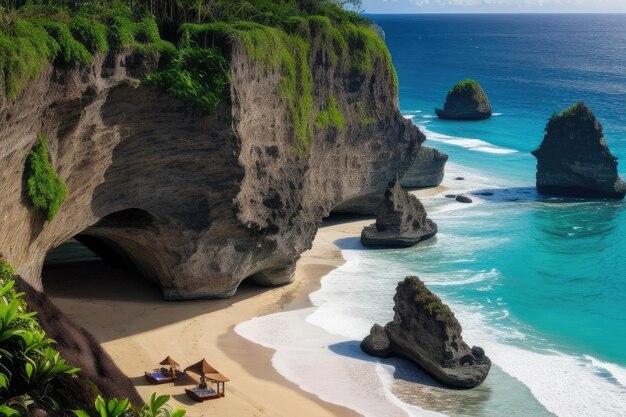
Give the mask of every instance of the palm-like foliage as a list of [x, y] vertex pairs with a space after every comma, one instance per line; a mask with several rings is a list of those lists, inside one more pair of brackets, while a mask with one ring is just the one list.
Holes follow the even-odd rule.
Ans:
[[15, 407], [24, 408], [34, 402], [44, 402], [52, 406], [57, 405], [51, 397], [51, 383], [54, 377], [61, 374], [74, 374], [80, 370], [68, 364], [53, 347], [54, 341], [47, 337], [35, 318], [35, 313], [27, 311], [27, 306], [23, 299], [24, 294], [15, 291], [14, 273], [12, 268], [5, 261], [0, 261], [0, 404], [4, 404], [0, 409], [0, 414], [13, 415], [19, 415]]

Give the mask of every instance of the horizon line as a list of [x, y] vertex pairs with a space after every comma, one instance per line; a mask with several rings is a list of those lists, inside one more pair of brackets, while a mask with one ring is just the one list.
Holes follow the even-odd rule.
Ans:
[[465, 12], [454, 11], [450, 12], [427, 12], [429, 11], [421, 12], [370, 12], [364, 11], [360, 14], [367, 15], [517, 15], [521, 14], [526, 15], [626, 15], [626, 12], [578, 12], [574, 11], [570, 12], [557, 12], [545, 11], [541, 12], [531, 11], [528, 12], [522, 11], [513, 12], [509, 11], [505, 12], [489, 11]]

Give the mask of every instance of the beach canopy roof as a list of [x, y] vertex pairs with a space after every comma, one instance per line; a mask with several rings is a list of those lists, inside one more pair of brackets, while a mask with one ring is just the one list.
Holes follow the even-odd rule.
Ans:
[[204, 359], [196, 363], [185, 368], [184, 372], [190, 371], [200, 375], [204, 375], [208, 379], [218, 382], [227, 382], [230, 380], [220, 373], [213, 367]]
[[168, 355], [164, 360], [159, 363], [160, 365], [164, 365], [173, 366], [179, 367], [180, 365]]

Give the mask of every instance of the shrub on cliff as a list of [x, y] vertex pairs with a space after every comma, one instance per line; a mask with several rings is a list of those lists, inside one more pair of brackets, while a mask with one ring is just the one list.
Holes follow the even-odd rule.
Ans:
[[228, 68], [228, 63], [221, 53], [214, 49], [183, 48], [175, 52], [164, 67], [148, 75], [144, 81], [145, 85], [155, 86], [178, 98], [191, 102], [210, 113], [214, 112], [219, 104], [223, 99], [229, 85]]
[[57, 407], [57, 403], [52, 397], [52, 380], [61, 374], [72, 375], [80, 370], [68, 364], [53, 347], [54, 341], [48, 338], [34, 317], [36, 313], [27, 311], [27, 304], [22, 300], [23, 294], [15, 291], [14, 271], [9, 264], [0, 260], [0, 415], [20, 415], [20, 410], [26, 411], [29, 404], [33, 402], [53, 408]]
[[27, 184], [28, 196], [35, 208], [41, 210], [45, 215], [47, 220], [53, 219], [65, 199], [67, 194], [67, 190], [66, 186], [54, 169], [49, 159], [46, 135], [39, 135], [39, 143], [28, 153], [26, 170], [27, 174]]

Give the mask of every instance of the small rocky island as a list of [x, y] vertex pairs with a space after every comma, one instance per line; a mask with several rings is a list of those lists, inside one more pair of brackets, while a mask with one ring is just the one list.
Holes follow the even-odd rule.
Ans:
[[492, 117], [492, 109], [488, 98], [484, 90], [476, 81], [467, 79], [460, 82], [453, 87], [448, 93], [445, 104], [443, 109], [436, 108], [435, 111], [438, 117], [442, 119], [457, 120], [483, 120]]
[[412, 188], [435, 187], [440, 185], [443, 180], [444, 174], [444, 168], [449, 156], [431, 147], [421, 146], [413, 163], [401, 179], [401, 184], [403, 187]]
[[617, 169], [618, 164], [617, 159], [609, 150], [603, 134], [602, 126], [591, 111], [584, 103], [580, 102], [570, 107], [561, 113], [553, 115], [547, 124], [543, 141], [538, 149], [531, 153], [537, 158], [537, 190], [540, 194], [567, 197], [623, 199], [626, 193], [626, 183], [619, 177]]
[[361, 349], [369, 355], [383, 358], [394, 355], [404, 357], [416, 363], [438, 381], [449, 386], [463, 388], [472, 388], [481, 384], [487, 376], [491, 366], [491, 361], [485, 354], [482, 348], [475, 346], [471, 348], [464, 342], [461, 335], [462, 329], [453, 312], [415, 276], [409, 276], [398, 284], [394, 298], [394, 320], [383, 327], [376, 323], [361, 344]]
[[365, 227], [362, 231], [361, 238], [362, 244], [373, 246], [386, 246], [407, 247], [434, 236], [437, 232], [437, 224], [427, 218], [426, 210], [417, 198], [403, 189], [398, 178], [393, 182], [391, 182], [376, 213], [376, 223]]

